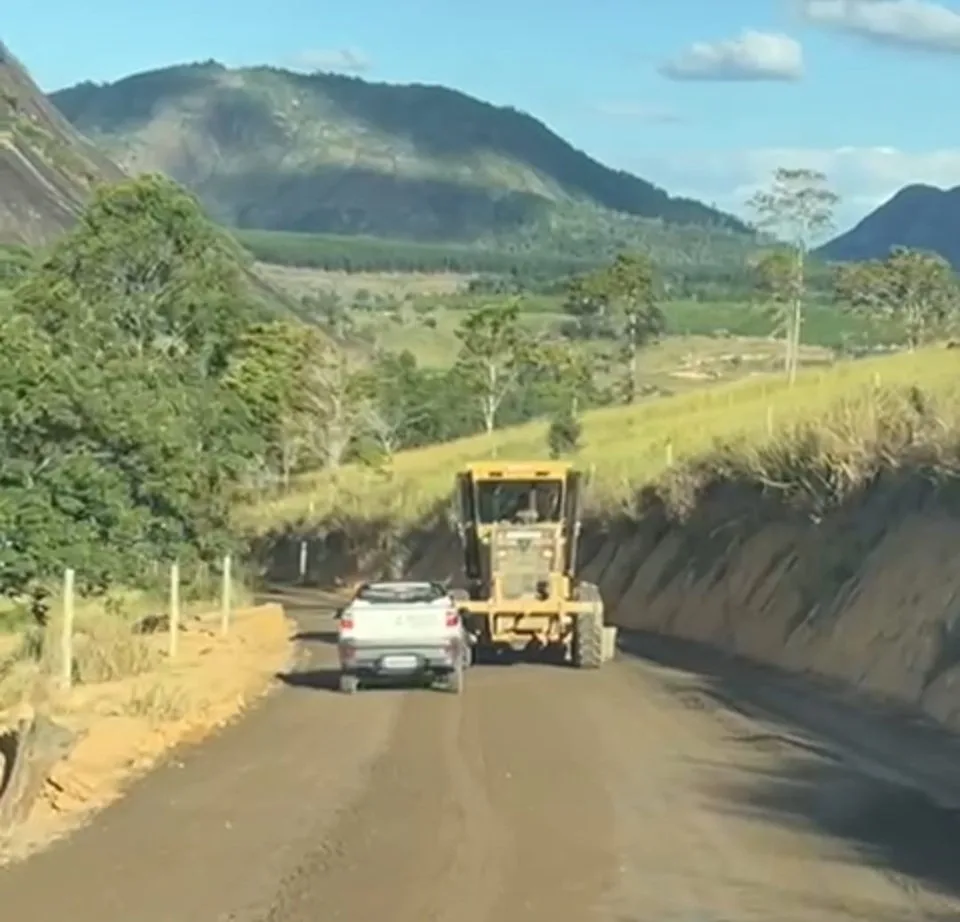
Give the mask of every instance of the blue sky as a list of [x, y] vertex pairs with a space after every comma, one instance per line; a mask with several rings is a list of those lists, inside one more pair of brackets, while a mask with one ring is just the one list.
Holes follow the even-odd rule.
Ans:
[[689, 194], [735, 211], [777, 165], [821, 168], [844, 198], [837, 222], [843, 228], [908, 182], [960, 185], [960, 120], [954, 116], [960, 95], [960, 0], [500, 0], [474, 4], [456, 0], [355, 0], [343, 5], [306, 0], [168, 0], [159, 4], [138, 4], [125, 0], [49, 1], [5, 11], [2, 38], [48, 91], [86, 79], [105, 81], [168, 64], [213, 58], [230, 65], [269, 63], [282, 66], [346, 70], [377, 81], [442, 83], [496, 103], [513, 105], [541, 118], [567, 139], [604, 162], [660, 183], [670, 192]]

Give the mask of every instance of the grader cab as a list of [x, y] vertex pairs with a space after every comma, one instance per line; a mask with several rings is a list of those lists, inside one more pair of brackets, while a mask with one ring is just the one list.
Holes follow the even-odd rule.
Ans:
[[466, 587], [456, 593], [464, 624], [473, 638], [475, 653], [482, 655], [511, 649], [555, 652], [579, 668], [597, 668], [614, 654], [615, 628], [605, 627], [603, 601], [596, 585], [577, 579], [577, 558], [580, 529], [581, 474], [566, 462], [490, 462], [470, 463], [457, 477], [458, 529], [463, 549]]

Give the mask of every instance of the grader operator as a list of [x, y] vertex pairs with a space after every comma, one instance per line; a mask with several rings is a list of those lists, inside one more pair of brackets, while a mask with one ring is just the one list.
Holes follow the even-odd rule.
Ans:
[[471, 463], [457, 476], [457, 521], [463, 551], [466, 588], [454, 591], [463, 621], [473, 641], [475, 655], [483, 656], [511, 649], [555, 652], [579, 668], [597, 668], [614, 654], [615, 628], [605, 627], [603, 602], [597, 586], [576, 577], [580, 524], [581, 475], [566, 462], [492, 462]]

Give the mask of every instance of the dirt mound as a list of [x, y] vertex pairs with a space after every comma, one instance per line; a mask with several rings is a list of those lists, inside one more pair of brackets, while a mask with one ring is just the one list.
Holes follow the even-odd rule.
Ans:
[[[642, 515], [586, 523], [582, 548], [586, 577], [600, 584], [612, 621], [624, 628], [699, 641], [738, 656], [839, 683], [885, 700], [915, 707], [953, 729], [960, 729], [960, 618], [960, 569], [953, 564], [960, 536], [960, 480], [935, 479], [920, 471], [897, 470], [884, 474], [836, 508], [819, 514], [783, 499], [775, 489], [723, 482], [704, 489], [681, 521], [658, 499], [644, 501]], [[286, 582], [299, 580], [302, 560], [307, 584], [328, 586], [333, 580], [388, 572], [391, 560], [384, 523], [315, 536], [288, 535], [260, 547], [267, 577]], [[459, 571], [458, 541], [438, 516], [436, 525], [403, 538], [408, 573], [419, 576], [453, 576]]]

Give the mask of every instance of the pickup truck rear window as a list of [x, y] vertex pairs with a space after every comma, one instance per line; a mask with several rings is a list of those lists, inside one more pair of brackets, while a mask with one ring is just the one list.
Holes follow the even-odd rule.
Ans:
[[429, 604], [443, 597], [447, 594], [442, 586], [434, 584], [426, 584], [411, 586], [380, 584], [368, 584], [361, 587], [357, 593], [356, 598], [370, 603], [399, 604]]

